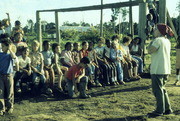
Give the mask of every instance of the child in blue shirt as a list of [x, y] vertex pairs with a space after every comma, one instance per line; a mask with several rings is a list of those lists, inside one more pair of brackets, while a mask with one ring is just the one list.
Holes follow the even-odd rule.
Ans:
[[[13, 109], [14, 97], [14, 88], [13, 71], [13, 59], [17, 58], [16, 57], [15, 53], [12, 52], [11, 47], [11, 40], [9, 39], [3, 39], [1, 42], [2, 48], [2, 52], [0, 52], [0, 93], [1, 91], [0, 96], [0, 115], [4, 115], [5, 112], [10, 113], [12, 113]], [[17, 69], [18, 71], [18, 67], [17, 65]]]
[[117, 79], [120, 85], [121, 84], [125, 84], [125, 82], [123, 80], [123, 70], [121, 64], [121, 60], [123, 59], [123, 55], [121, 51], [121, 50], [118, 49], [116, 43], [114, 42], [112, 42], [112, 47], [110, 51], [110, 58], [115, 62], [117, 71]]

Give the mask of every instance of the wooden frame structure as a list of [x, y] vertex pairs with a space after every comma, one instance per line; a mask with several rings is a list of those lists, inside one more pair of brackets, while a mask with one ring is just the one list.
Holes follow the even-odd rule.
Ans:
[[[138, 36], [142, 38], [143, 41], [142, 44], [143, 47], [146, 39], [146, 35], [144, 29], [145, 31], [146, 23], [147, 3], [148, 0], [133, 0], [135, 1], [129, 0], [129, 2], [120, 2], [109, 4], [103, 4], [103, 0], [101, 0], [101, 5], [87, 6], [83, 7], [67, 8], [59, 9], [41, 10], [36, 11], [36, 15], [37, 31], [37, 38], [40, 42], [41, 45], [42, 43], [42, 35], [41, 26], [40, 13], [43, 12], [54, 12], [55, 14], [56, 33], [56, 40], [59, 44], [61, 40], [61, 39], [59, 27], [59, 20], [58, 13], [61, 12], [69, 12], [82, 11], [97, 10], [101, 10], [100, 27], [100, 33], [102, 37], [103, 35], [103, 9], [118, 8], [125, 7], [129, 7], [130, 11], [129, 12], [129, 19], [130, 25], [129, 23], [130, 33], [133, 34], [132, 11], [132, 6], [139, 6], [139, 23]], [[159, 7], [160, 12], [159, 15], [161, 19], [160, 20], [161, 23], [166, 23], [166, 0], [159, 0], [160, 4], [161, 3]], [[41, 47], [40, 49], [42, 49]]]

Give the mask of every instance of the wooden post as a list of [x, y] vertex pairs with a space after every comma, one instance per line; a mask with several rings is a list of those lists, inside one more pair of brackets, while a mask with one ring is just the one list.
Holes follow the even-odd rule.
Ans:
[[[143, 49], [143, 54], [145, 51], [145, 47], [146, 35], [145, 31], [146, 25], [146, 17], [147, 7], [147, 3], [140, 3], [139, 6], [139, 24], [138, 31], [138, 35], [142, 40], [141, 46]], [[145, 64], [144, 55], [143, 57], [144, 62]]]
[[[167, 18], [166, 17], [167, 13], [166, 4], [166, 0], [159, 0], [159, 23], [162, 23], [167, 24]], [[173, 2], [173, 1], [172, 0], [172, 2]]]
[[[100, 24], [100, 36], [103, 37], [103, 9], [101, 7], [101, 11]], [[103, 5], [103, 0], [101, 0], [101, 5]]]
[[173, 23], [168, 11], [167, 9], [167, 21], [169, 24], [174, 33], [174, 36], [177, 41], [178, 36]]
[[133, 23], [132, 10], [132, 5], [131, 4], [132, 0], [128, 0], [130, 1], [129, 12], [129, 33], [133, 35], [134, 35]]
[[56, 31], [56, 43], [57, 41], [60, 45], [60, 29], [59, 24], [58, 13], [59, 12], [55, 11], [55, 17]]
[[37, 11], [36, 14], [36, 18], [37, 32], [37, 40], [38, 40], [40, 44], [40, 48], [39, 48], [41, 52], [42, 50], [42, 34], [41, 25], [40, 16], [40, 12]]

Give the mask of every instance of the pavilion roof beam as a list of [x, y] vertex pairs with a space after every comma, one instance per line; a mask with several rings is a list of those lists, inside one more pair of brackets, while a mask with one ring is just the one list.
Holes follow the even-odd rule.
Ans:
[[112, 8], [118, 8], [122, 7], [135, 6], [139, 5], [139, 3], [143, 3], [147, 1], [145, 0], [134, 0], [136, 1], [128, 2], [130, 1], [126, 2], [120, 2], [108, 4], [98, 5], [90, 6], [80, 7], [70, 8], [56, 9], [42, 10], [38, 10], [38, 12], [55, 12], [53, 11], [60, 12], [67, 12], [80, 11], [95, 10], [107, 9]]

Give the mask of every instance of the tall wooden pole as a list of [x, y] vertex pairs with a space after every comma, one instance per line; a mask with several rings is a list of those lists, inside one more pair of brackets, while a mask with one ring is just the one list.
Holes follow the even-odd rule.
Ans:
[[[167, 15], [166, 17], [167, 13], [166, 4], [166, 0], [159, 0], [159, 23], [162, 23], [167, 24]], [[173, 1], [172, 0], [172, 2], [173, 2]]]
[[58, 13], [59, 12], [55, 11], [55, 17], [56, 31], [56, 43], [57, 41], [60, 45], [60, 33], [59, 20]]
[[[133, 23], [132, 10], [132, 5], [130, 5], [129, 8], [129, 33], [133, 35], [134, 35]], [[133, 0], [129, 0], [130, 4], [132, 1]]]
[[41, 23], [40, 16], [40, 12], [36, 12], [36, 18], [37, 32], [37, 40], [39, 41], [40, 45], [40, 52], [42, 49], [42, 36]]
[[[101, 11], [100, 24], [100, 36], [103, 37], [103, 9], [101, 7]], [[103, 5], [103, 0], [101, 0], [101, 5]]]
[[[143, 49], [143, 53], [145, 49], [146, 34], [145, 32], [146, 24], [146, 17], [147, 7], [147, 3], [140, 3], [139, 6], [139, 22], [138, 33], [139, 37], [143, 40], [142, 41], [141, 45]], [[144, 61], [144, 56], [143, 59]]]

